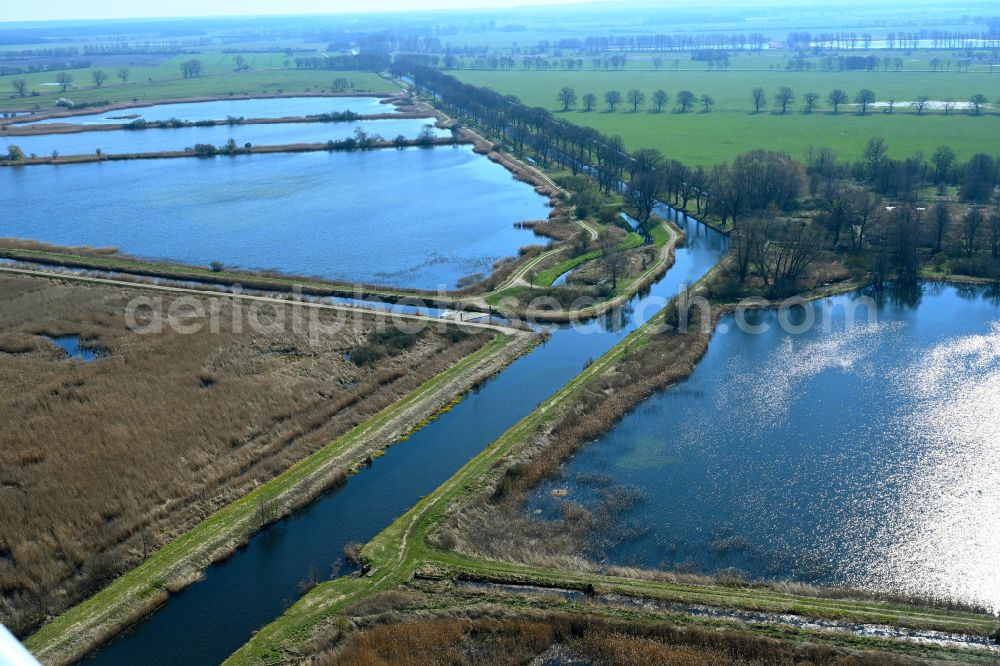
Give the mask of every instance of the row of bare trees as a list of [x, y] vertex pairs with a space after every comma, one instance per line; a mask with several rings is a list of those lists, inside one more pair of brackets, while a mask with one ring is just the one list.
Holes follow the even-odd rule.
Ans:
[[[634, 114], [647, 105], [647, 100], [651, 103], [649, 110], [656, 113], [662, 113], [671, 99], [670, 93], [661, 89], [654, 90], [647, 99], [646, 93], [638, 89], [630, 89], [624, 95], [618, 90], [608, 90], [602, 96], [607, 112], [615, 112], [624, 101]], [[576, 107], [579, 101], [583, 111], [590, 112], [597, 108], [600, 99], [593, 93], [585, 93], [580, 98], [572, 87], [563, 87], [556, 93], [556, 100], [564, 113]], [[675, 101], [676, 105], [675, 110], [679, 113], [686, 113], [699, 104], [703, 112], [711, 111], [715, 103], [714, 99], [708, 95], [697, 96], [689, 90], [681, 90], [676, 95]]]
[[979, 203], [989, 202], [994, 196], [995, 190], [1000, 183], [1000, 159], [985, 153], [974, 154], [968, 161], [961, 161], [953, 149], [946, 145], [938, 146], [928, 158], [921, 152], [902, 159], [889, 157], [889, 145], [884, 138], [876, 136], [869, 139], [861, 152], [853, 162], [841, 161], [836, 152], [829, 148], [810, 147], [806, 153], [810, 193], [815, 195], [822, 190], [829, 190], [835, 181], [849, 179], [863, 183], [877, 193], [899, 199], [911, 199], [922, 188], [935, 185], [941, 194], [945, 194], [950, 186], [957, 187], [958, 198], [963, 201]]
[[[72, 75], [67, 72], [61, 72], [56, 76], [56, 81], [62, 92], [66, 92], [74, 83], [74, 79]], [[16, 78], [11, 83], [16, 94], [20, 97], [26, 97], [28, 94], [28, 81], [22, 78]], [[102, 88], [105, 82], [109, 79], [109, 75], [103, 70], [98, 69], [91, 71], [91, 77], [96, 88]], [[126, 86], [131, 76], [131, 71], [126, 67], [122, 67], [117, 71], [117, 76], [122, 82], [122, 86]]]

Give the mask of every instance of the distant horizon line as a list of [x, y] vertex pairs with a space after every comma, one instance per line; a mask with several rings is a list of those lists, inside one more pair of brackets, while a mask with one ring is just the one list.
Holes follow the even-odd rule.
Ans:
[[[471, 8], [455, 6], [412, 8], [389, 8], [339, 9], [317, 12], [312, 11], [260, 13], [234, 13], [228, 12], [197, 14], [183, 14], [154, 16], [118, 15], [113, 16], [58, 18], [21, 18], [13, 20], [0, 20], [0, 29], [46, 25], [73, 24], [93, 24], [105, 22], [156, 21], [181, 21], [245, 19], [303, 18], [381, 16], [395, 14], [400, 16], [426, 14], [461, 14], [472, 15], [490, 12], [508, 13], [513, 10], [531, 10], [562, 9], [573, 6], [606, 7], [624, 11], [654, 8], [659, 11], [699, 9], [707, 9], [705, 0], [679, 0], [666, 5], [655, 0], [545, 0], [536, 2], [532, 0], [513, 0], [513, 4], [500, 0], [486, 0], [488, 4]], [[732, 9], [736, 10], [759, 9], [774, 7], [801, 6], [796, 0], [723, 0], [716, 2], [707, 2], [714, 9]], [[867, 4], [867, 0], [840, 0], [839, 6]], [[969, 6], [989, 4], [989, 0], [967, 0]], [[897, 4], [911, 4], [912, 0], [886, 0], [888, 5]], [[948, 5], [944, 0], [928, 0], [927, 4]], [[458, 0], [442, 0], [446, 2], [453, 2]]]
[[[383, 16], [389, 14], [404, 15], [445, 13], [474, 15], [494, 11], [505, 12], [509, 10], [526, 9], [543, 10], [549, 8], [557, 8], [562, 9], [568, 6], [585, 5], [621, 5], [626, 0], [546, 0], [542, 3], [534, 3], [529, 0], [515, 0], [514, 4], [500, 0], [486, 0], [497, 4], [481, 5], [473, 8], [465, 7], [437, 7], [404, 9], [396, 8], [392, 9], [336, 10], [319, 12], [259, 13], [228, 13], [193, 15], [131, 16], [110, 16], [97, 18], [33, 19], [21, 19], [12, 21], [0, 20], [0, 30], [11, 26], [50, 25], [112, 22], [153, 21], [186, 21], [230, 19], [319, 18], [348, 16], [352, 17], [369, 16]], [[684, 0], [675, 8], [685, 8], [697, 6], [696, 0]], [[638, 7], [644, 7], [656, 4], [654, 0], [645, 0], [633, 4]], [[780, 3], [787, 0], [771, 0]]]

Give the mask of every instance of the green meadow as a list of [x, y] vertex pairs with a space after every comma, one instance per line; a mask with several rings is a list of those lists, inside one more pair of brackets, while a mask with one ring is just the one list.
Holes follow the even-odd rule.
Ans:
[[[546, 107], [565, 120], [622, 136], [629, 150], [652, 146], [687, 164], [709, 166], [750, 149], [763, 148], [786, 151], [802, 159], [809, 145], [832, 147], [844, 158], [858, 154], [870, 136], [884, 136], [894, 157], [908, 156], [920, 151], [929, 154], [940, 144], [949, 144], [963, 160], [978, 152], [991, 152], [1000, 140], [1000, 121], [996, 103], [1000, 94], [1000, 74], [914, 71], [847, 72], [755, 70], [708, 71], [704, 69], [595, 71], [585, 67], [583, 71], [452, 71], [461, 80], [518, 96], [525, 105]], [[852, 98], [862, 87], [874, 91], [880, 104], [894, 98], [898, 104], [925, 95], [932, 100], [966, 101], [975, 93], [985, 94], [991, 103], [982, 116], [975, 117], [957, 108], [947, 115], [940, 110], [927, 110], [919, 117], [913, 109], [898, 106], [890, 116], [883, 108], [874, 108], [861, 117], [852, 105], [843, 106], [835, 116], [825, 98], [835, 88], [843, 89]], [[607, 112], [603, 93], [616, 89], [624, 95], [632, 88], [645, 92], [647, 103], [635, 114], [624, 100], [615, 113]], [[599, 98], [594, 111], [583, 112], [579, 101], [575, 109], [563, 113], [555, 95], [564, 85], [573, 88], [579, 97], [591, 92]], [[689, 113], [675, 113], [676, 92], [687, 89], [699, 97], [707, 93], [715, 102], [712, 112], [701, 112], [699, 103]], [[786, 114], [775, 113], [774, 95], [782, 85], [790, 87], [797, 96]], [[662, 113], [651, 111], [651, 94], [659, 88], [669, 92], [670, 100]], [[808, 116], [800, 111], [807, 91], [820, 94], [820, 108]], [[767, 106], [759, 113], [753, 113], [751, 90], [758, 85], [766, 91]]]
[[[335, 78], [344, 78], [354, 85], [350, 90], [376, 92], [391, 92], [399, 89], [375, 73], [352, 71], [287, 69], [284, 62], [290, 58], [283, 52], [243, 54], [251, 70], [235, 72], [235, 55], [215, 50], [202, 53], [172, 56], [152, 66], [130, 66], [128, 57], [114, 56], [105, 58], [80, 55], [77, 59], [92, 59], [92, 67], [66, 70], [73, 79], [73, 85], [64, 92], [56, 83], [59, 72], [43, 72], [20, 75], [0, 76], [0, 110], [25, 110], [52, 107], [59, 98], [67, 98], [75, 102], [160, 100], [212, 95], [308, 92], [331, 91]], [[203, 62], [204, 75], [195, 78], [183, 79], [180, 64], [189, 59], [197, 59]], [[29, 95], [23, 98], [15, 96], [13, 84], [14, 79], [25, 79]], [[94, 70], [102, 70], [109, 76], [101, 88], [96, 88], [92, 76]], [[116, 75], [121, 67], [128, 67], [130, 76], [126, 87]], [[137, 62], [149, 62], [152, 56], [135, 56]]]

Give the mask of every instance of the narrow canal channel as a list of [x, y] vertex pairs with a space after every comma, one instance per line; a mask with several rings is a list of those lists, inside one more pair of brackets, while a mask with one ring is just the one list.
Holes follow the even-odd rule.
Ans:
[[370, 540], [504, 432], [582, 370], [588, 359], [596, 359], [651, 317], [686, 283], [695, 281], [711, 269], [725, 253], [726, 238], [693, 219], [665, 208], [659, 214], [672, 218], [687, 234], [687, 247], [677, 249], [675, 265], [645, 294], [634, 298], [621, 312], [584, 325], [555, 328], [547, 343], [518, 360], [442, 416], [354, 476], [343, 487], [331, 491], [305, 509], [263, 531], [229, 559], [206, 569], [204, 579], [174, 596], [160, 610], [121, 637], [98, 650], [86, 662], [92, 664], [219, 664], [246, 642], [255, 631], [275, 619], [300, 596], [299, 584], [317, 572], [321, 580], [344, 573], [336, 564], [347, 544]]

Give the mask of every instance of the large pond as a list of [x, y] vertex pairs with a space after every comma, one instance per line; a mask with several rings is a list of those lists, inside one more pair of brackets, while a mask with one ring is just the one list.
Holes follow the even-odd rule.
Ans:
[[0, 169], [0, 185], [7, 213], [0, 218], [0, 237], [19, 237], [61, 245], [113, 246], [126, 253], [205, 265], [217, 260], [227, 266], [280, 271], [360, 283], [374, 283], [422, 289], [453, 288], [462, 276], [489, 273], [496, 259], [516, 254], [518, 247], [538, 241], [532, 232], [514, 227], [517, 221], [545, 219], [549, 202], [498, 165], [462, 146], [419, 149], [255, 155], [196, 159], [143, 160]]
[[[542, 486], [532, 500], [532, 510], [550, 516], [562, 501], [580, 502], [610, 516], [606, 531], [593, 542], [591, 556], [620, 564], [711, 572], [736, 567], [752, 577], [787, 579], [955, 599], [1000, 609], [1000, 579], [995, 568], [1000, 547], [1000, 473], [1000, 298], [994, 289], [928, 284], [916, 290], [902, 290], [877, 298], [876, 321], [869, 321], [861, 300], [873, 294], [852, 293], [810, 306], [818, 323], [801, 335], [784, 331], [773, 311], [752, 315], [747, 322], [769, 327], [764, 333], [743, 332], [732, 316], [723, 319], [705, 357], [688, 380], [644, 402], [601, 440], [588, 446], [566, 465], [562, 477]], [[806, 309], [790, 315], [789, 323], [808, 323]], [[849, 309], [862, 321], [849, 326], [845, 320]]]
[[[400, 118], [393, 119], [324, 123], [294, 123], [227, 125], [160, 129], [101, 131], [4, 137], [0, 134], [0, 153], [6, 152], [10, 144], [16, 144], [28, 155], [46, 157], [56, 151], [61, 155], [94, 154], [98, 148], [106, 155], [142, 152], [153, 152], [183, 150], [198, 144], [225, 145], [231, 137], [240, 148], [247, 143], [254, 145], [277, 145], [303, 143], [320, 143], [352, 137], [359, 126], [366, 134], [392, 139], [399, 135], [412, 139], [416, 138], [426, 125], [436, 123], [434, 118]], [[436, 130], [434, 135], [448, 135], [446, 131]]]
[[298, 97], [221, 100], [217, 101], [162, 104], [36, 121], [32, 123], [117, 124], [130, 122], [135, 116], [150, 121], [168, 120], [174, 118], [186, 121], [211, 120], [223, 120], [230, 116], [250, 118], [273, 118], [316, 115], [326, 113], [350, 111], [361, 114], [393, 113], [396, 108], [391, 104], [383, 104], [378, 97], [317, 97]]

